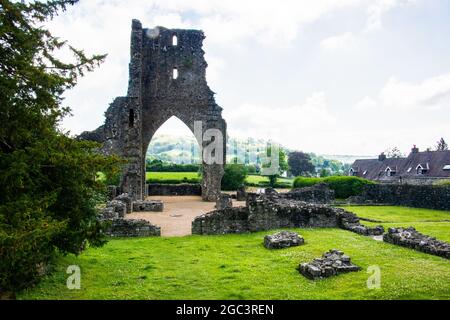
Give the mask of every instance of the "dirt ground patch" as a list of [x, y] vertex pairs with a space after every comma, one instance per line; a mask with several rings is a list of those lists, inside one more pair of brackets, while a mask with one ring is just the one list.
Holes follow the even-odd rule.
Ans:
[[[164, 212], [140, 212], [132, 213], [126, 216], [126, 219], [145, 219], [153, 224], [161, 227], [161, 236], [170, 237], [191, 235], [191, 224], [195, 217], [214, 210], [215, 208], [215, 203], [202, 201], [201, 197], [197, 196], [153, 196], [147, 198], [154, 200], [162, 200], [164, 203]], [[241, 206], [245, 205], [245, 202], [232, 201], [234, 206]]]

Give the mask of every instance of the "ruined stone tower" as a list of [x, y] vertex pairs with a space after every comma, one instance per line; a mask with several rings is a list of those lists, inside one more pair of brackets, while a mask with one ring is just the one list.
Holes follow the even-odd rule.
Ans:
[[[138, 20], [133, 20], [131, 38], [131, 60], [129, 66], [129, 84], [127, 97], [117, 97], [107, 110], [105, 124], [94, 131], [83, 133], [80, 137], [102, 142], [104, 152], [108, 154], [116, 154], [129, 160], [124, 167], [120, 185], [122, 191], [130, 194], [135, 199], [142, 199], [145, 195], [145, 162], [148, 145], [158, 128], [172, 116], [176, 116], [194, 132], [194, 122], [202, 121], [201, 132], [205, 132], [209, 129], [219, 129], [223, 137], [223, 162], [211, 164], [203, 163], [202, 196], [204, 200], [214, 201], [219, 194], [225, 160], [226, 140], [226, 123], [222, 117], [222, 108], [216, 104], [213, 93], [208, 86], [205, 78], [207, 65], [202, 48], [202, 42], [205, 37], [202, 31], [164, 28], [144, 29]], [[196, 137], [202, 149], [212, 141], [206, 141], [197, 135]]]

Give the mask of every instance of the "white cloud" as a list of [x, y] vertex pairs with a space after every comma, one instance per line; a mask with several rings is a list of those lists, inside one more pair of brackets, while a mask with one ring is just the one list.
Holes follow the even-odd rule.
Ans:
[[356, 104], [354, 107], [355, 110], [360, 111], [372, 110], [376, 108], [377, 107], [377, 103], [375, 100], [368, 96], [367, 96], [363, 98], [363, 99], [356, 103]]
[[340, 50], [349, 50], [353, 49], [356, 45], [356, 38], [353, 33], [349, 32], [343, 34], [335, 36], [330, 37], [323, 40], [320, 43], [321, 48], [327, 50], [331, 51]]
[[386, 108], [393, 109], [413, 110], [418, 109], [425, 110], [447, 108], [445, 109], [450, 110], [450, 73], [448, 73], [443, 75], [427, 79], [419, 83], [413, 83], [401, 81], [394, 77], [390, 78], [380, 93], [379, 100], [382, 106]]
[[335, 117], [328, 109], [326, 95], [322, 92], [316, 92], [306, 99], [303, 104], [284, 107], [274, 106], [266, 106], [247, 104], [242, 105], [232, 112], [228, 112], [224, 109], [224, 116], [227, 120], [229, 131], [231, 135], [244, 138], [249, 137], [266, 139], [270, 139], [286, 146], [303, 145], [306, 149], [310, 146], [309, 139], [327, 131], [327, 127], [334, 126], [337, 121]]
[[[412, 1], [400, 0], [287, 0], [280, 3], [272, 0], [207, 0], [129, 0], [88, 0], [80, 2], [50, 23], [51, 30], [75, 47], [84, 49], [89, 53], [108, 53], [107, 61], [99, 69], [83, 78], [76, 88], [67, 93], [66, 103], [73, 108], [74, 117], [64, 120], [64, 127], [75, 133], [94, 129], [104, 122], [103, 114], [116, 96], [126, 95], [128, 80], [129, 46], [131, 19], [139, 18], [145, 27], [161, 25], [171, 28], [192, 28], [204, 30], [207, 37], [204, 46], [208, 63], [207, 76], [212, 89], [220, 94], [218, 100], [224, 101], [224, 115], [232, 135], [236, 133], [243, 136], [264, 136], [307, 151], [348, 152], [360, 149], [354, 134], [357, 130], [337, 116], [347, 117], [345, 107], [334, 113], [330, 112], [325, 94], [321, 92], [313, 94], [302, 103], [296, 103], [297, 91], [287, 92], [279, 89], [269, 92], [260, 92], [272, 101], [274, 96], [286, 98], [281, 105], [260, 105], [261, 97], [251, 96], [243, 90], [238, 98], [229, 93], [234, 87], [229, 82], [239, 82], [244, 70], [234, 67], [246, 64], [245, 60], [258, 56], [264, 49], [266, 54], [274, 54], [272, 59], [284, 59], [290, 51], [274, 52], [278, 48], [293, 48], [314, 52], [315, 48], [308, 48], [308, 39], [315, 41], [313, 29], [320, 29], [322, 21], [341, 13], [366, 14], [367, 29], [374, 30], [382, 26], [383, 14]], [[410, 105], [420, 100], [422, 106], [444, 108], [441, 96], [446, 94], [447, 78], [416, 85], [392, 79], [378, 96], [365, 98], [354, 107], [371, 111], [383, 105]], [[324, 50], [339, 50], [353, 48], [361, 41], [359, 30], [348, 30], [348, 32], [325, 39], [320, 44]], [[292, 81], [306, 83], [310, 79], [300, 78], [293, 79], [276, 75], [282, 79], [286, 79], [288, 88], [297, 88]], [[298, 88], [302, 93], [314, 91], [315, 83], [311, 87], [301, 84]], [[324, 55], [318, 63], [334, 63], [330, 55]], [[401, 95], [406, 95], [414, 101], [406, 103], [401, 101]], [[261, 65], [269, 74], [274, 71], [270, 65]], [[247, 85], [254, 78], [246, 72]], [[305, 54], [301, 59], [311, 59], [307, 62], [316, 62]], [[349, 82], [338, 84], [345, 88], [350, 86]], [[297, 68], [289, 57], [287, 63]], [[169, 122], [169, 128], [175, 127], [175, 122]], [[302, 42], [299, 35], [305, 36], [306, 41]], [[226, 68], [235, 70], [233, 75]], [[320, 90], [330, 89], [324, 85]], [[353, 96], [344, 99], [352, 100]], [[245, 50], [244, 54], [237, 50]]]
[[383, 28], [382, 22], [382, 18], [384, 14], [385, 14], [394, 8], [399, 6], [403, 6], [411, 4], [419, 0], [376, 0], [372, 4], [368, 6], [367, 11], [368, 16], [366, 28], [369, 31], [377, 30]]
[[450, 73], [426, 79], [419, 83], [413, 83], [399, 80], [395, 77], [390, 78], [383, 87], [377, 97], [373, 98], [368, 96], [365, 97], [355, 104], [354, 109], [359, 111], [372, 110], [378, 107], [391, 111], [400, 110], [406, 111], [423, 110], [421, 111], [444, 109], [450, 110]]

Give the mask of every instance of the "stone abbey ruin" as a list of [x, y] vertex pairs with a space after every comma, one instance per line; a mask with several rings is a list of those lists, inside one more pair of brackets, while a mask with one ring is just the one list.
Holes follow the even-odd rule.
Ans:
[[[119, 188], [121, 192], [129, 194], [134, 200], [143, 200], [147, 192], [146, 188], [145, 163], [147, 148], [155, 132], [172, 116], [179, 118], [195, 134], [195, 123], [201, 123], [201, 135], [195, 135], [202, 150], [214, 139], [205, 134], [210, 129], [216, 129], [221, 132], [223, 149], [221, 153], [222, 159], [211, 164], [203, 161], [202, 199], [208, 201], [215, 201], [219, 194], [226, 154], [226, 123], [222, 116], [222, 108], [216, 104], [213, 91], [209, 88], [206, 79], [206, 65], [202, 43], [205, 37], [202, 31], [193, 30], [157, 28], [151, 29], [143, 28], [139, 20], [133, 20], [131, 38], [131, 60], [129, 66], [129, 84], [127, 96], [116, 98], [107, 110], [105, 123], [93, 132], [84, 132], [80, 138], [97, 141], [103, 144], [103, 152], [107, 154], [115, 154], [124, 158], [128, 161], [123, 171]], [[204, 136], [211, 139], [205, 141]]]
[[[324, 184], [279, 193], [271, 188], [259, 193], [247, 193], [244, 188], [237, 190], [236, 200], [245, 202], [245, 206], [234, 207], [231, 195], [221, 193], [221, 182], [226, 155], [226, 123], [222, 117], [222, 108], [216, 104], [213, 93], [208, 86], [205, 78], [207, 65], [201, 43], [205, 37], [202, 31], [162, 28], [144, 29], [139, 21], [133, 19], [131, 38], [131, 61], [129, 67], [129, 86], [127, 96], [116, 98], [107, 110], [105, 123], [94, 131], [83, 133], [79, 138], [92, 140], [102, 143], [102, 153], [119, 155], [128, 161], [124, 166], [120, 184], [117, 188], [121, 194], [113, 193], [101, 214], [101, 219], [111, 221], [107, 234], [113, 237], [141, 237], [161, 235], [161, 228], [146, 220], [125, 218], [130, 212], [164, 212], [163, 201], [145, 199], [149, 195], [201, 195], [204, 201], [216, 201], [216, 210], [196, 216], [191, 225], [191, 234], [212, 235], [252, 232], [286, 228], [339, 228], [365, 236], [374, 237], [389, 243], [406, 247], [450, 259], [450, 244], [423, 235], [411, 228], [390, 229], [387, 234], [382, 226], [369, 227], [360, 223], [362, 219], [350, 212], [331, 205], [335, 199], [334, 191]], [[151, 190], [147, 189], [145, 163], [148, 145], [158, 128], [172, 116], [176, 116], [189, 127], [196, 137], [203, 154], [214, 141], [223, 149], [221, 153], [213, 152], [219, 161], [209, 162], [202, 156], [203, 178], [201, 188], [189, 185], [160, 185]], [[419, 186], [382, 186], [374, 185], [367, 187], [361, 195], [348, 200], [360, 203], [391, 203], [443, 209], [448, 209], [449, 189], [423, 189]], [[307, 264], [299, 265], [299, 270], [306, 278], [317, 279], [359, 270], [341, 250], [333, 250]], [[305, 239], [294, 233], [285, 231], [265, 238], [264, 245], [269, 249], [278, 249], [305, 244]], [[411, 202], [403, 203], [399, 194], [405, 194]], [[206, 133], [214, 128], [221, 138]], [[399, 191], [398, 188], [408, 188], [409, 192]]]

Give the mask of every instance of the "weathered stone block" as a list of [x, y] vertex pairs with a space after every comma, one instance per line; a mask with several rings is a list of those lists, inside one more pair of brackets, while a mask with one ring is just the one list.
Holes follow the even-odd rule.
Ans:
[[161, 232], [160, 227], [153, 225], [145, 220], [118, 219], [114, 219], [109, 227], [105, 233], [112, 237], [139, 237], [160, 236]]
[[279, 249], [286, 248], [294, 246], [298, 246], [304, 244], [304, 238], [295, 232], [283, 231], [272, 235], [266, 235], [264, 239], [264, 246], [268, 249]]
[[99, 213], [99, 219], [102, 220], [108, 220], [119, 219], [119, 214], [115, 211], [113, 207], [105, 207], [107, 208], [102, 208]]
[[164, 208], [164, 205], [162, 201], [156, 200], [149, 200], [145, 201], [139, 200], [133, 202], [133, 211], [136, 212], [162, 212]]
[[122, 201], [117, 200], [114, 200], [107, 202], [106, 207], [110, 207], [113, 208], [114, 211], [118, 213], [118, 217], [121, 218], [125, 217], [125, 215], [127, 212], [127, 210], [126, 203]]
[[220, 210], [232, 207], [233, 206], [232, 201], [231, 195], [225, 194], [220, 194], [216, 202], [216, 209]]
[[132, 211], [132, 199], [127, 193], [123, 193], [115, 198], [114, 200], [120, 201], [124, 203], [125, 203], [126, 207], [126, 211], [127, 213], [131, 213]]
[[239, 201], [246, 201], [247, 197], [247, 193], [245, 187], [246, 186], [241, 186], [243, 187], [238, 188], [236, 192], [236, 200]]
[[362, 270], [360, 267], [351, 263], [351, 259], [347, 256], [340, 250], [333, 249], [328, 252], [324, 253], [321, 258], [317, 258], [312, 261], [308, 263], [304, 263], [300, 264], [297, 270], [304, 276], [309, 279], [314, 280], [325, 278], [348, 272], [354, 272]]

